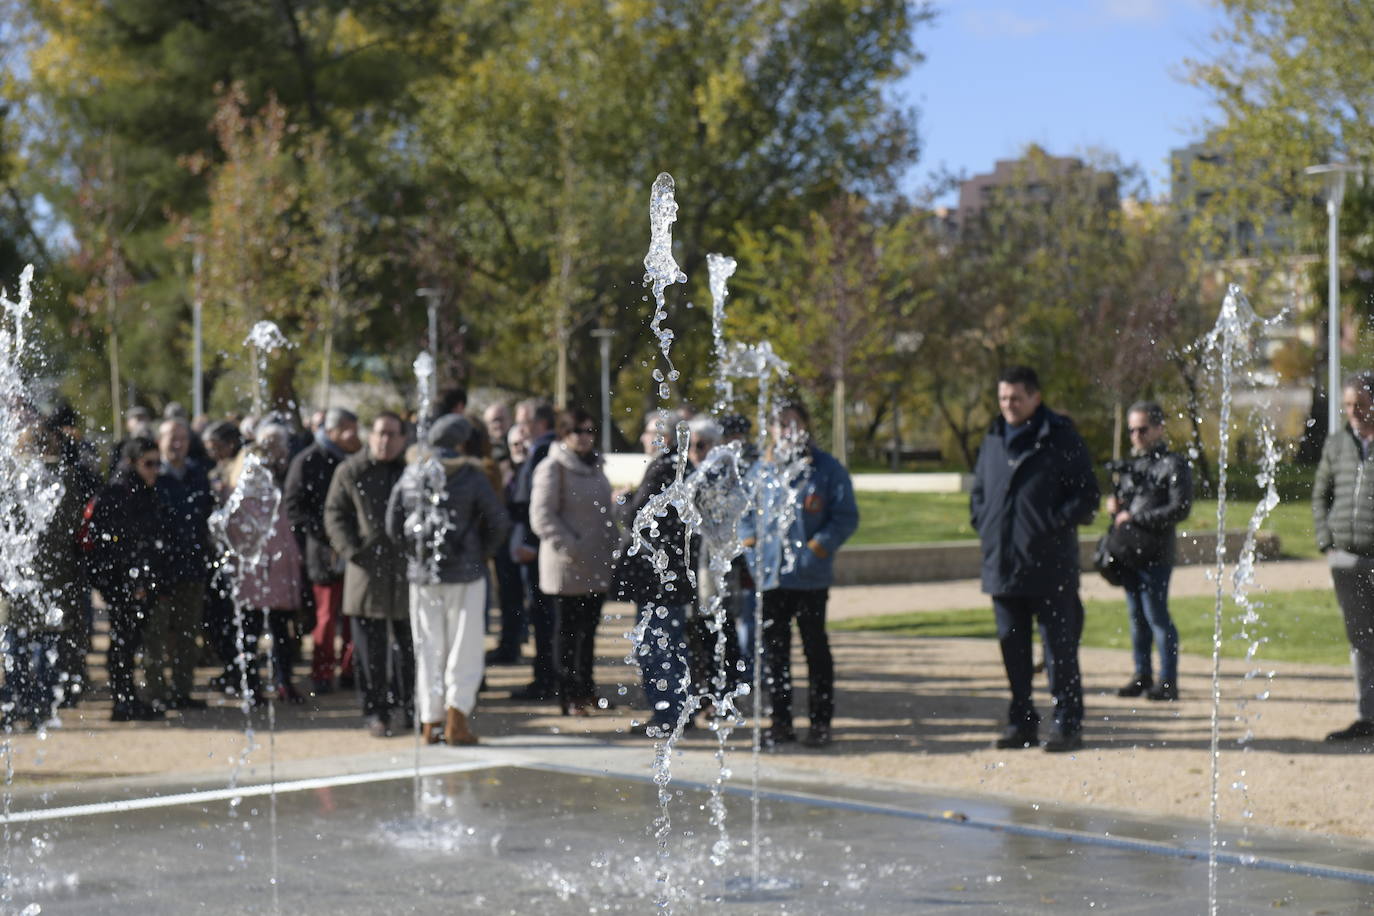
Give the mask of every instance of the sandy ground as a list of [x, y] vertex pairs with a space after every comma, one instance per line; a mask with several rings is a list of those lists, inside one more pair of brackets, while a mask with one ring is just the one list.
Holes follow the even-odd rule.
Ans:
[[[1114, 695], [1132, 667], [1126, 652], [1085, 650], [1082, 656], [1087, 710], [1086, 749], [1071, 755], [1051, 755], [1036, 749], [1008, 752], [990, 746], [1007, 707], [1006, 683], [994, 641], [922, 639], [837, 632], [833, 639], [838, 675], [837, 743], [823, 751], [790, 746], [772, 758], [798, 771], [818, 771], [839, 779], [879, 780], [957, 794], [988, 793], [1036, 802], [1060, 802], [1139, 813], [1206, 819], [1210, 806], [1211, 659], [1184, 655], [1179, 703], [1121, 700]], [[1249, 679], [1245, 662], [1223, 665], [1219, 812], [1225, 821], [1374, 839], [1374, 797], [1366, 790], [1371, 741], [1336, 746], [1320, 740], [1327, 731], [1347, 725], [1354, 715], [1353, 688], [1346, 668], [1262, 663], [1263, 675]], [[13, 738], [15, 777], [19, 784], [49, 783], [60, 805], [60, 785], [104, 776], [224, 772], [245, 754], [244, 718], [231, 701], [212, 696], [212, 709], [172, 715], [160, 723], [110, 723], [108, 699], [101, 692], [79, 708], [64, 711], [61, 728]], [[528, 678], [528, 667], [491, 668], [475, 726], [481, 735], [572, 734], [643, 745], [647, 765], [652, 753], [649, 740], [628, 733], [639, 697], [637, 672], [624, 664], [628, 607], [613, 604], [601, 632], [598, 683], [618, 707], [585, 719], [563, 718], [550, 706], [513, 703], [505, 693]], [[278, 762], [341, 757], [394, 749], [404, 755], [413, 747], [409, 738], [372, 739], [365, 732], [352, 693], [334, 693], [278, 710], [272, 749]], [[974, 582], [945, 585], [836, 590], [831, 602], [836, 616], [981, 605]], [[1289, 588], [1321, 586], [1319, 563], [1271, 565], [1267, 578]], [[258, 764], [268, 754], [265, 716], [256, 715], [257, 745], [246, 758]], [[699, 729], [684, 740], [688, 753], [714, 748], [710, 733]], [[1212, 587], [1198, 570], [1196, 584], [1178, 589]], [[1036, 699], [1049, 705], [1041, 678]], [[1249, 731], [1254, 737], [1241, 749], [1237, 740]]]

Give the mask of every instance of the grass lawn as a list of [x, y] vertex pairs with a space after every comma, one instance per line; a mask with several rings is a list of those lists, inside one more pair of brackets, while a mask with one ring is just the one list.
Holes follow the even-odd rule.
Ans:
[[[859, 492], [857, 496], [862, 524], [850, 543], [854, 545], [874, 545], [976, 539], [968, 520], [968, 494]], [[1284, 556], [1307, 558], [1318, 556], [1313, 540], [1310, 506], [1305, 500], [1280, 504], [1262, 527], [1279, 535]], [[1195, 503], [1190, 517], [1180, 527], [1207, 530], [1215, 527], [1216, 501], [1206, 500]], [[1236, 501], [1228, 504], [1228, 527], [1245, 528], [1255, 507], [1255, 502]], [[1097, 522], [1083, 532], [1090, 533], [1105, 530], [1105, 517], [1099, 515]]]
[[[1329, 590], [1273, 592], [1258, 596], [1260, 623], [1253, 628], [1252, 638], [1267, 638], [1255, 657], [1259, 664], [1274, 660], [1340, 665], [1349, 664], [1349, 651], [1343, 621], [1333, 593]], [[836, 621], [829, 625], [832, 630], [871, 632], [904, 636], [995, 638], [996, 633], [991, 606], [967, 610], [918, 612]], [[1210, 597], [1172, 598], [1169, 607], [1180, 634], [1181, 652], [1211, 657], [1214, 599]], [[1130, 649], [1130, 630], [1124, 600], [1085, 602], [1086, 618], [1082, 644], [1087, 647]], [[1239, 638], [1238, 609], [1228, 598], [1223, 610], [1224, 623], [1222, 649], [1223, 657], [1243, 658], [1251, 641]]]

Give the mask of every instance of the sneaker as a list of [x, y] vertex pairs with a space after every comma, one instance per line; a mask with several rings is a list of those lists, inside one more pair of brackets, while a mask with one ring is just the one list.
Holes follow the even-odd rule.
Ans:
[[374, 717], [369, 720], [368, 729], [370, 735], [375, 738], [386, 738], [391, 736], [392, 732], [389, 723], [386, 719], [379, 717]]
[[1081, 749], [1083, 745], [1082, 732], [1078, 729], [1070, 731], [1054, 728], [1043, 745], [1043, 750], [1050, 753], [1060, 753], [1069, 752]]
[[1176, 701], [1178, 698], [1178, 689], [1175, 683], [1168, 681], [1161, 681], [1158, 685], [1147, 692], [1147, 698], [1152, 701]]
[[813, 723], [803, 743], [808, 747], [817, 748], [827, 747], [833, 743], [833, 737], [830, 725], [826, 723]]
[[1153, 688], [1153, 682], [1152, 677], [1137, 675], [1125, 685], [1117, 690], [1117, 697], [1131, 698], [1140, 696]]
[[1369, 720], [1357, 719], [1347, 728], [1329, 733], [1324, 739], [1328, 742], [1339, 742], [1374, 737], [1374, 723]]
[[1038, 744], [1038, 729], [1033, 725], [1017, 725], [1013, 724], [1006, 727], [995, 743], [996, 749], [1022, 749], [1032, 747]]

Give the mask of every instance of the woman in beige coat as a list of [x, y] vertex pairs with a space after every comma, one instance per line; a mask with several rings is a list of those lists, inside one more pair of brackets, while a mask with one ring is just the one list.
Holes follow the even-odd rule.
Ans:
[[595, 449], [596, 426], [588, 412], [576, 407], [560, 418], [558, 439], [550, 448], [547, 459], [539, 464], [533, 476], [530, 509], [531, 528], [540, 539], [538, 561], [540, 590], [556, 601], [558, 644], [555, 652], [559, 671], [560, 704], [565, 714], [589, 715], [596, 702], [593, 674], [594, 640], [609, 584], [612, 555], [618, 540], [612, 517], [611, 486], [603, 471], [603, 458]]

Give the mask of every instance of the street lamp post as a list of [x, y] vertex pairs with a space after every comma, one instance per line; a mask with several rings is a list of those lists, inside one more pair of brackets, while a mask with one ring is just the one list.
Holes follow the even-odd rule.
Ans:
[[203, 394], [204, 389], [203, 378], [203, 305], [202, 282], [202, 254], [199, 239], [197, 239], [193, 256], [193, 371], [192, 394], [192, 418], [200, 417], [204, 413]]
[[439, 352], [437, 338], [437, 311], [438, 303], [442, 296], [442, 290], [435, 288], [420, 288], [416, 290], [417, 296], [426, 300], [427, 306], [428, 334], [428, 348], [435, 362], [434, 374], [433, 378], [436, 384], [439, 374]]
[[1345, 190], [1347, 174], [1362, 172], [1359, 167], [1345, 163], [1329, 163], [1307, 167], [1306, 174], [1324, 176], [1327, 189], [1328, 245], [1328, 435], [1335, 435], [1339, 421], [1341, 394], [1340, 358], [1341, 320], [1339, 300], [1339, 266], [1338, 262], [1339, 228], [1339, 213]]
[[601, 452], [606, 455], [610, 452], [611, 438], [610, 432], [611, 426], [610, 369], [610, 346], [615, 331], [605, 328], [591, 330], [591, 335], [599, 341], [601, 368]]

